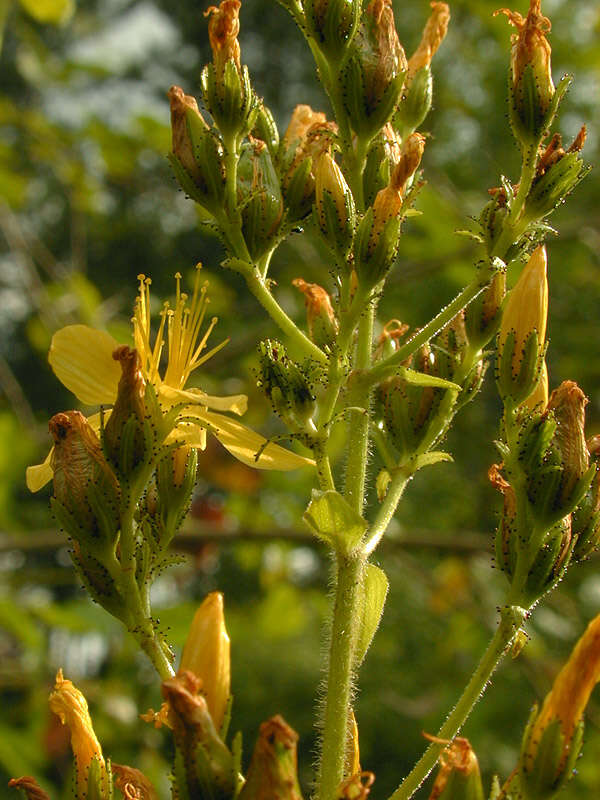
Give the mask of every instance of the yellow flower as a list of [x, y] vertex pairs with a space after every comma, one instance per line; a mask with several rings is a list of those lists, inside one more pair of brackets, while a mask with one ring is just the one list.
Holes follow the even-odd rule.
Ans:
[[[149, 278], [139, 275], [139, 294], [135, 304], [133, 320], [133, 336], [135, 347], [140, 358], [143, 377], [154, 386], [163, 410], [167, 411], [177, 405], [181, 405], [181, 412], [166, 442], [176, 441], [200, 449], [205, 449], [207, 429], [213, 433], [227, 450], [245, 464], [259, 468], [289, 470], [312, 462], [272, 443], [266, 445], [265, 439], [236, 420], [218, 412], [227, 411], [240, 415], [247, 410], [247, 398], [244, 394], [225, 397], [211, 396], [196, 388], [185, 388], [192, 372], [202, 365], [226, 344], [226, 340], [207, 351], [208, 339], [217, 321], [215, 317], [203, 328], [208, 302], [206, 283], [201, 286], [198, 265], [192, 298], [180, 290], [181, 275], [176, 274], [177, 288], [174, 309], [166, 303], [160, 315], [159, 329], [153, 342], [151, 333]], [[49, 354], [50, 365], [61, 382], [85, 405], [114, 405], [122, 372], [120, 364], [112, 355], [121, 345], [107, 333], [82, 325], [71, 325], [58, 331], [53, 337]], [[42, 464], [29, 467], [27, 471], [27, 486], [32, 491], [37, 491], [52, 478], [52, 451]], [[94, 429], [100, 428], [100, 414], [96, 414], [87, 419]], [[161, 355], [167, 349], [167, 365], [162, 376], [160, 372]]]
[[77, 796], [83, 798], [88, 797], [88, 772], [93, 760], [97, 759], [100, 769], [101, 780], [106, 780], [106, 769], [101, 747], [94, 732], [86, 699], [70, 680], [64, 679], [62, 669], [58, 669], [55, 687], [49, 698], [50, 709], [60, 717], [62, 723], [68, 726], [71, 736], [71, 745], [76, 762], [77, 780]]
[[225, 625], [222, 592], [212, 592], [205, 599], [195, 613], [183, 651], [178, 673], [189, 671], [202, 680], [202, 691], [215, 726], [216, 730], [220, 730], [226, 711], [230, 693], [230, 640]]

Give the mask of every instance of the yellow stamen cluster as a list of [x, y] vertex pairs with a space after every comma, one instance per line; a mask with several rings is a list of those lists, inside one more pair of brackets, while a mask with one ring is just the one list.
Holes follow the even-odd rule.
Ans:
[[[218, 320], [214, 316], [203, 334], [202, 329], [209, 300], [207, 294], [207, 282], [200, 285], [200, 263], [197, 269], [191, 301], [187, 294], [181, 291], [181, 273], [176, 273], [176, 295], [174, 309], [166, 302], [160, 314], [160, 323], [153, 345], [151, 339], [150, 291], [151, 279], [139, 274], [139, 294], [135, 304], [133, 321], [135, 346], [141, 358], [143, 370], [148, 380], [154, 384], [164, 383], [175, 389], [183, 389], [191, 373], [209, 359], [226, 344], [226, 339], [204, 354], [210, 335]], [[159, 373], [161, 356], [165, 342], [165, 327], [167, 332], [167, 366], [163, 379]]]

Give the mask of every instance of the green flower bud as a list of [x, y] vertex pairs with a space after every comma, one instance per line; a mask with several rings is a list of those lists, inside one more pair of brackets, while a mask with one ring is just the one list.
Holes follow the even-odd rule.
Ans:
[[579, 154], [583, 147], [586, 136], [586, 127], [583, 126], [571, 146], [565, 151], [562, 147], [562, 142], [560, 134], [555, 134], [540, 158], [536, 170], [536, 174], [526, 200], [524, 213], [530, 220], [538, 220], [551, 213], [566, 197], [585, 176], [589, 171], [591, 167], [584, 164]]
[[505, 296], [506, 272], [502, 270], [494, 275], [488, 287], [482, 292], [466, 307], [464, 317], [467, 336], [471, 348], [475, 350], [484, 348], [496, 333], [500, 325], [502, 314], [502, 304]]
[[357, 134], [366, 138], [374, 136], [390, 118], [400, 99], [407, 66], [405, 55], [396, 31], [391, 0], [372, 0], [367, 7], [356, 35], [351, 46], [352, 53], [342, 72], [343, 102], [353, 128]]
[[344, 262], [352, 245], [355, 225], [355, 208], [353, 196], [341, 170], [331, 155], [326, 152], [317, 157], [315, 172], [315, 214], [318, 225], [330, 249]]
[[279, 181], [269, 151], [264, 142], [253, 139], [250, 144], [244, 145], [238, 167], [238, 204], [241, 210], [243, 235], [251, 257], [256, 260], [272, 246], [282, 220], [284, 207]]
[[147, 489], [144, 508], [154, 538], [160, 550], [164, 550], [177, 532], [189, 509], [193, 491], [196, 482], [197, 464], [197, 449], [184, 445], [167, 451], [158, 463], [154, 480]]
[[504, 189], [498, 188], [488, 190], [492, 198], [483, 208], [479, 217], [479, 222], [481, 233], [483, 237], [488, 255], [491, 256], [494, 250], [497, 241], [502, 233], [509, 214], [509, 210], [508, 201]]
[[246, 781], [239, 795], [239, 800], [262, 800], [266, 798], [281, 800], [302, 800], [297, 774], [297, 734], [287, 724], [281, 716], [278, 715], [261, 724], [257, 741], [246, 777]]
[[303, 4], [308, 34], [313, 37], [325, 54], [335, 60], [340, 58], [354, 35], [362, 9], [361, 0], [304, 0]]
[[195, 99], [185, 94], [180, 87], [172, 86], [169, 93], [171, 112], [172, 142], [172, 153], [168, 156], [176, 177], [183, 190], [194, 200], [209, 211], [222, 207], [223, 202], [225, 178], [223, 164], [223, 152], [220, 142], [201, 116]]
[[292, 430], [298, 431], [305, 430], [315, 410], [315, 399], [308, 382], [300, 367], [287, 356], [284, 346], [276, 340], [264, 340], [259, 346], [260, 371], [258, 385], [263, 388], [272, 405], [274, 410]]
[[308, 283], [301, 278], [296, 278], [291, 283], [304, 294], [307, 313], [307, 320], [309, 335], [312, 341], [321, 348], [330, 347], [334, 344], [339, 328], [339, 324], [332, 306], [330, 295], [319, 284]]
[[120, 362], [122, 373], [118, 388], [116, 401], [104, 430], [104, 448], [108, 459], [122, 477], [128, 478], [137, 467], [144, 462], [152, 443], [147, 439], [144, 422], [146, 412], [145, 405], [146, 383], [142, 373], [141, 360], [137, 351], [123, 344], [113, 352], [113, 359]]
[[401, 158], [401, 147], [402, 143], [400, 138], [390, 123], [386, 123], [382, 130], [375, 138], [368, 152], [363, 175], [363, 182], [366, 205], [372, 205], [378, 192], [388, 186], [392, 171]]
[[505, 8], [498, 10], [495, 14], [502, 13], [506, 15], [510, 24], [517, 28], [517, 33], [512, 36], [511, 67], [511, 76], [509, 82], [509, 112], [511, 125], [516, 138], [524, 148], [536, 146], [550, 122], [549, 115], [555, 91], [551, 73], [551, 48], [546, 36], [551, 27], [550, 20], [541, 14], [541, 0], [530, 0], [530, 6], [526, 19], [519, 13]]

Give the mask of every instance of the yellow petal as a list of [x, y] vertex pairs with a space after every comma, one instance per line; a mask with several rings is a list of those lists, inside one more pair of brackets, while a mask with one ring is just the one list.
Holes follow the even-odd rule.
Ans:
[[206, 449], [206, 429], [203, 427], [194, 423], [180, 422], [177, 426], [165, 439], [165, 444], [169, 444], [173, 442], [179, 442], [201, 450]]
[[236, 414], [241, 415], [245, 413], [247, 409], [247, 395], [237, 395], [221, 397], [213, 396], [207, 394], [198, 389], [194, 388], [186, 390], [178, 390], [162, 382], [158, 388], [159, 396], [164, 399], [173, 404], [180, 402], [188, 402], [197, 403], [221, 411], [230, 411]]
[[257, 461], [256, 456], [266, 442], [264, 438], [232, 418], [198, 408], [186, 409], [186, 415], [194, 417], [204, 421], [223, 446], [240, 461], [252, 467], [262, 469], [276, 469], [285, 471], [308, 465], [315, 465], [313, 460], [300, 456], [273, 443], [268, 443]]
[[50, 463], [53, 451], [52, 447], [43, 463], [37, 465], [29, 466], [26, 471], [26, 485], [31, 492], [37, 492], [53, 478], [53, 471]]
[[112, 354], [119, 345], [109, 334], [83, 325], [71, 325], [60, 330], [53, 335], [48, 360], [53, 370], [61, 382], [78, 397], [81, 402], [88, 405], [112, 404], [116, 398], [118, 385], [121, 374], [120, 364], [112, 358]]

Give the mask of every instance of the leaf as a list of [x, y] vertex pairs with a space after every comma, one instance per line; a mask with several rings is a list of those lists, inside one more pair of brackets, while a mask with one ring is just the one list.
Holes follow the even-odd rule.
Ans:
[[74, 4], [73, 0], [20, 0], [20, 4], [27, 13], [38, 22], [42, 23], [59, 24], [67, 21], [73, 13], [74, 9]]
[[361, 664], [369, 648], [380, 622], [389, 586], [388, 580], [384, 572], [378, 567], [373, 564], [368, 564], [365, 572], [362, 615], [362, 620], [357, 643], [355, 657], [355, 662], [357, 666]]
[[324, 492], [313, 490], [311, 501], [303, 516], [304, 520], [316, 536], [338, 551], [349, 553], [360, 541], [367, 527], [367, 523], [347, 502], [337, 491], [329, 490]]
[[417, 457], [414, 462], [415, 470], [416, 471], [426, 466], [432, 465], [442, 461], [447, 462], [452, 462], [453, 458], [449, 453], [442, 451], [431, 451], [422, 454]]
[[408, 383], [420, 386], [441, 388], [444, 389], [451, 389], [457, 391], [461, 391], [461, 387], [457, 384], [441, 378], [416, 371], [409, 368], [403, 368], [396, 373]]

